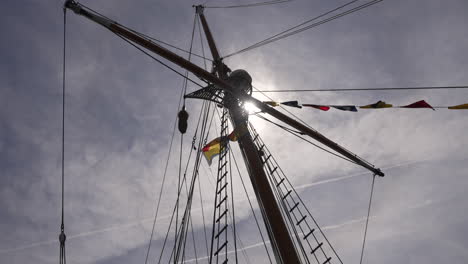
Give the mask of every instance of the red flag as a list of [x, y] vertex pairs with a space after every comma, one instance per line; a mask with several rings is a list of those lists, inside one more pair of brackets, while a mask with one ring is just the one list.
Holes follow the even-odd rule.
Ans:
[[432, 108], [430, 109], [435, 110], [434, 108], [425, 101], [424, 100], [420, 100], [420, 101], [404, 106], [401, 106], [401, 108]]
[[324, 111], [327, 111], [331, 108], [328, 106], [321, 105], [307, 104], [302, 104], [302, 106], [311, 107]]

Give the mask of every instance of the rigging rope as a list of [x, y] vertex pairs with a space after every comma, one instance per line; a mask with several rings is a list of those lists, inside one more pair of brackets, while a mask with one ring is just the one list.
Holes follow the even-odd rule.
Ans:
[[[114, 33], [115, 34], [122, 39], [131, 45], [136, 48], [140, 51], [154, 60], [161, 64], [167, 68], [191, 82], [196, 85], [202, 88], [204, 88], [205, 87], [201, 85], [192, 79], [187, 77], [185, 77], [185, 75], [179, 72], [170, 66], [159, 59], [153, 56], [147, 52], [137, 45], [132, 42], [128, 40], [124, 37], [118, 34]], [[207, 82], [201, 79], [201, 81], [204, 81], [207, 85], [208, 83]]]
[[[83, 4], [80, 4], [81, 7], [87, 10], [87, 11], [103, 17], [117, 24], [121, 27], [138, 35], [157, 42], [175, 49], [186, 53], [189, 53], [189, 51], [180, 48], [176, 46], [163, 41], [155, 38], [143, 33], [134, 30], [116, 22], [111, 19], [103, 14], [100, 13], [88, 7]], [[200, 58], [204, 60], [212, 61], [212, 60], [203, 56], [192, 53], [192, 55]]]
[[[302, 124], [306, 126], [310, 129], [318, 133], [318, 131], [317, 131], [313, 128], [307, 123], [301, 119], [293, 113], [287, 109], [282, 105], [280, 103], [280, 108], [295, 118], [296, 118], [297, 121], [302, 123]], [[271, 97], [266, 94], [262, 92], [260, 92], [261, 94], [267, 98], [272, 101], [276, 101], [271, 98]], [[254, 91], [255, 90], [260, 91], [259, 89], [253, 86], [252, 86]]]
[[232, 219], [234, 243], [235, 259], [235, 263], [240, 263], [238, 262], [237, 245], [237, 240], [236, 223], [235, 214], [234, 195], [234, 190], [233, 188], [234, 186], [232, 174], [232, 169], [231, 152], [228, 152], [229, 160], [229, 171], [231, 190], [231, 195], [232, 215]]
[[[180, 184], [182, 167], [183, 141], [184, 133], [181, 133], [180, 137], [180, 146], [179, 161], [178, 182], [178, 189], [181, 188]], [[187, 69], [184, 76], [181, 98], [178, 100], [183, 100], [182, 112], [183, 111], [185, 111], [185, 97], [187, 89], [188, 80], [187, 80], [189, 72]], [[191, 35], [191, 39], [189, 49], [188, 61], [191, 61], [192, 50], [193, 46], [194, 35], [197, 15], [196, 13], [194, 16], [193, 26]], [[176, 205], [176, 213], [175, 234], [175, 241], [177, 244], [177, 234], [178, 224], [179, 204], [179, 200], [178, 198]], [[196, 247], [195, 249], [195, 256], [196, 254]], [[180, 101], [179, 104], [180, 106]]]
[[66, 80], [66, 20], [66, 9], [64, 6], [63, 11], [63, 69], [62, 76], [63, 80], [62, 87], [62, 137], [61, 141], [62, 145], [61, 154], [61, 222], [59, 239], [60, 245], [60, 249], [59, 264], [66, 264], [66, 259], [65, 246], [66, 236], [64, 230], [64, 180], [65, 146], [65, 102]]
[[[296, 118], [297, 121], [300, 122], [306, 126], [310, 129], [314, 131], [319, 134], [321, 134], [304, 121], [281, 105], [279, 107], [288, 113], [295, 118]], [[262, 95], [266, 97], [270, 100], [274, 101], [273, 99], [266, 94], [261, 92]], [[365, 161], [363, 162], [367, 163], [369, 166], [373, 166], [373, 165]], [[259, 91], [260, 90], [253, 86], [252, 86], [255, 90]], [[357, 158], [359, 156], [353, 153]]]
[[302, 135], [301, 132], [297, 131], [291, 129], [278, 124], [262, 116], [258, 115], [253, 115], [260, 118], [277, 126], [297, 137], [320, 149], [330, 154], [347, 161], [351, 163], [359, 165], [355, 162], [347, 158], [337, 154], [322, 147], [316, 144], [301, 136], [299, 135]]
[[374, 174], [372, 179], [371, 192], [370, 196], [368, 209], [366, 221], [365, 227], [363, 240], [361, 253], [360, 260], [360, 264], [362, 264], [364, 252], [366, 239], [367, 235], [368, 225], [370, 214], [372, 201], [374, 188], [376, 175]]
[[[275, 158], [269, 151], [267, 147], [264, 147], [264, 149], [266, 151], [270, 153], [271, 161], [275, 163], [279, 171], [284, 178], [291, 189], [300, 202], [300, 203], [304, 205], [304, 208], [307, 213], [311, 218], [318, 229], [320, 233], [330, 247], [334, 254], [338, 259], [340, 263], [344, 263], [343, 262], [331, 243], [329, 241], [327, 237], [318, 223], [315, 218], [311, 213], [300, 196], [299, 195], [296, 189], [291, 182], [284, 172], [283, 170]], [[257, 136], [258, 134], [249, 121], [250, 128]], [[262, 140], [260, 136], [257, 137], [257, 138], [263, 146], [265, 146], [265, 142]]]
[[[327, 12], [323, 14], [308, 20], [300, 24], [283, 31], [268, 38], [253, 44], [245, 48], [227, 55], [222, 58], [226, 58], [257, 48], [290, 36], [300, 33], [304, 31], [321, 25], [344, 16], [355, 12], [382, 1], [384, 0], [373, 0], [333, 16], [306, 26], [305, 25], [309, 23], [325, 16], [360, 0], [354, 0], [347, 3]], [[301, 26], [305, 27], [300, 28]]]
[[[160, 204], [164, 187], [171, 152], [177, 124], [177, 115], [174, 123], [172, 135], [165, 167], [164, 171], [162, 184], [161, 186], [157, 204], [156, 211], [153, 223], [152, 229], [145, 259], [145, 264], [147, 264], [149, 256], [152, 240], [154, 235], [154, 231]], [[177, 73], [184, 78], [184, 83], [185, 87], [181, 92], [177, 108], [179, 110], [182, 99], [185, 94], [186, 90], [187, 80], [189, 80], [194, 83], [200, 86], [199, 84], [188, 78], [187, 74], [183, 75], [162, 62], [139, 47], [118, 34], [115, 34], [145, 54], [162, 64], [173, 71]], [[182, 142], [181, 146], [182, 149]], [[182, 137], [181, 140], [182, 141]]]
[[434, 90], [457, 89], [468, 89], [468, 86], [423, 86], [419, 87], [393, 87], [371, 88], [362, 88], [340, 89], [302, 89], [280, 90], [258, 90], [252, 92], [269, 93], [276, 93], [297, 92], [330, 92], [345, 91], [343, 92], [350, 91], [383, 91], [406, 90]]
[[293, 0], [273, 0], [271, 1], [267, 1], [254, 3], [248, 4], [235, 5], [227, 6], [204, 6], [204, 8], [221, 9], [241, 8], [250, 7], [254, 7], [270, 5], [295, 1]]
[[[175, 205], [169, 223], [170, 223], [166, 233], [161, 252], [159, 257], [158, 264], [161, 263], [162, 258], [167, 241], [171, 228], [175, 214], [175, 210], [176, 208]], [[201, 118], [203, 115], [203, 119], [201, 122], [203, 123], [207, 122], [205, 120], [207, 117], [209, 110], [207, 112], [207, 106], [204, 104], [202, 107], [195, 132], [194, 138], [196, 138], [196, 135], [198, 130]], [[183, 180], [182, 178], [182, 183], [184, 183], [186, 179], [186, 174], [185, 172]], [[181, 189], [179, 189], [177, 198], [179, 200], [180, 196]], [[201, 135], [200, 141], [202, 141], [203, 135]], [[192, 150], [189, 156], [189, 161], [191, 156]], [[200, 133], [203, 133], [202, 129], [200, 129]], [[186, 169], [186, 171], [188, 167], [188, 163]], [[171, 256], [171, 258], [173, 253], [172, 251]]]

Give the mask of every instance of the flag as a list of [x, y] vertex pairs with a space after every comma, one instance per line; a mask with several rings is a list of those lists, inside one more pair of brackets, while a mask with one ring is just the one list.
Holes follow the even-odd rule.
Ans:
[[203, 154], [205, 157], [209, 165], [211, 165], [213, 158], [225, 151], [227, 147], [228, 137], [219, 137], [211, 141], [205, 146], [202, 149]]
[[328, 106], [321, 105], [307, 104], [302, 104], [302, 106], [310, 107], [318, 109], [323, 111], [327, 111], [331, 108]]
[[289, 106], [298, 108], [302, 108], [303, 107], [299, 105], [298, 101], [287, 101], [285, 102], [281, 102], [281, 104]]
[[377, 103], [373, 104], [366, 105], [364, 106], [360, 106], [360, 108], [367, 109], [371, 109], [386, 108], [390, 108], [394, 106], [392, 104], [388, 104], [383, 101], [380, 101], [380, 99]]
[[356, 107], [357, 106], [351, 105], [333, 105], [330, 107], [344, 111], [349, 111], [356, 112], [358, 111]]
[[401, 106], [401, 108], [431, 108], [432, 110], [436, 110], [433, 107], [423, 100], [421, 100], [419, 101], [405, 106]]
[[211, 141], [206, 145], [202, 148], [203, 155], [204, 155], [209, 165], [211, 165], [213, 158], [225, 151], [227, 150], [229, 141], [237, 141], [239, 137], [241, 137], [247, 133], [248, 131], [247, 127], [244, 125], [240, 125], [229, 134], [230, 135], [219, 137]]
[[264, 101], [262, 102], [273, 107], [276, 107], [280, 105], [278, 102], [272, 101]]
[[464, 109], [468, 109], [468, 104], [463, 104], [459, 105], [453, 106], [448, 107], [448, 109], [457, 110]]

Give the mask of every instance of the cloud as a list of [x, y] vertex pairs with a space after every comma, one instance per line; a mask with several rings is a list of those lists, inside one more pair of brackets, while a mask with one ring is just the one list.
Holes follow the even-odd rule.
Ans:
[[[65, 223], [69, 240], [67, 246], [68, 259], [80, 263], [121, 263], [127, 257], [142, 260], [133, 250], [143, 249], [148, 240], [155, 199], [158, 194], [179, 97], [182, 80], [124, 43], [107, 31], [68, 11], [66, 140]], [[57, 1], [45, 2], [32, 1], [19, 5], [7, 2], [1, 4], [4, 14], [0, 28], [7, 38], [0, 45], [0, 164], [0, 203], [1, 261], [11, 263], [48, 263], [56, 261], [58, 251], [56, 241], [60, 224], [60, 176], [62, 11]], [[362, 12], [227, 60], [231, 69], [244, 68], [252, 74], [255, 87], [262, 89], [341, 88], [428, 85], [457, 85], [466, 83], [466, 38], [464, 20], [466, 4], [455, 0], [445, 5], [430, 0], [423, 6], [403, 1], [386, 1]], [[466, 217], [462, 215], [466, 166], [466, 114], [462, 111], [434, 111], [394, 109], [353, 113], [321, 113], [304, 109], [291, 111], [319, 131], [378, 166], [424, 160], [431, 160], [393, 169], [378, 184], [375, 213], [383, 216], [374, 227], [379, 235], [369, 243], [395, 249], [395, 257], [386, 252], [380, 258], [370, 254], [368, 259], [377, 262], [410, 262], [404, 254], [438, 246], [452, 254], [454, 262], [463, 263], [468, 258], [458, 250], [467, 246], [466, 240], [457, 236], [455, 229], [464, 230]], [[324, 226], [334, 226], [361, 218], [367, 197], [368, 177], [358, 177], [355, 166], [334, 158], [268, 125], [251, 118], [275, 157]], [[237, 10], [205, 10], [222, 55], [229, 53], [333, 7], [335, 3], [312, 3], [305, 1], [295, 1], [287, 5]], [[185, 1], [141, 1], [137, 3], [119, 0], [88, 3], [95, 9], [124, 24], [182, 47], [187, 47], [193, 15], [193, 8]], [[367, 93], [274, 94], [274, 99], [318, 103], [368, 104], [381, 99], [394, 104], [403, 104], [423, 99], [436, 105], [465, 103], [466, 91], [434, 91], [433, 92]], [[166, 217], [171, 214], [178, 178], [178, 165], [175, 159], [170, 162], [160, 215]], [[348, 228], [351, 224], [332, 230], [331, 238], [350, 260], [357, 256], [345, 249], [361, 230]], [[251, 214], [238, 178], [234, 175], [235, 197], [240, 200], [236, 215], [240, 223], [251, 223]], [[212, 179], [209, 172], [202, 169], [201, 187], [207, 218], [211, 217], [208, 207], [213, 204]], [[190, 130], [183, 140], [189, 148], [198, 117], [199, 101], [187, 100]], [[166, 228], [157, 229], [153, 253], [159, 251]], [[249, 253], [258, 264], [265, 260], [261, 251], [250, 247]], [[259, 237], [252, 232], [245, 235], [244, 245], [254, 245]], [[390, 216], [403, 214], [408, 205], [423, 204], [401, 219]], [[196, 232], [201, 232], [202, 220], [198, 216], [194, 221]], [[410, 239], [392, 226], [400, 227], [414, 236]], [[178, 157], [178, 142], [171, 157]], [[395, 244], [404, 239], [405, 250]], [[198, 196], [193, 209], [201, 208]], [[246, 224], [239, 231], [252, 231]], [[421, 257], [412, 262], [427, 263]], [[197, 53], [202, 53], [196, 37]]]

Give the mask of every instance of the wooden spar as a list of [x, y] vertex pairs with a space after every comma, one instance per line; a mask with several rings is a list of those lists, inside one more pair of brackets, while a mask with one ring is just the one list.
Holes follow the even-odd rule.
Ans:
[[[234, 129], [238, 129], [244, 127], [246, 133], [238, 138], [239, 147], [243, 155], [253, 188], [255, 192], [259, 206], [264, 213], [262, 215], [267, 226], [267, 230], [277, 263], [302, 263], [299, 254], [295, 248], [292, 237], [288, 230], [285, 220], [282, 216], [280, 208], [276, 201], [274, 193], [270, 186], [267, 175], [264, 170], [264, 166], [258, 151], [250, 134], [246, 128], [247, 118], [243, 115], [241, 107], [237, 100], [233, 99], [231, 94], [226, 94], [225, 99], [225, 103], [229, 110]], [[222, 80], [228, 77], [225, 70], [227, 68], [222, 62], [217, 48], [205, 17], [203, 13], [203, 6], [197, 6], [197, 13], [199, 14], [202, 26], [206, 36], [214, 61], [218, 75]]]
[[246, 94], [236, 94], [234, 89], [228, 83], [214, 75], [206, 71], [202, 68], [192, 63], [172, 52], [164, 48], [149, 40], [144, 38], [133, 32], [128, 30], [117, 23], [104, 17], [86, 10], [78, 3], [72, 0], [67, 0], [65, 7], [71, 9], [77, 14], [82, 15], [95, 22], [105, 27], [115, 33], [151, 51], [189, 71], [200, 78], [216, 85], [227, 92], [235, 95], [240, 100], [246, 102], [250, 102], [262, 111], [293, 127], [323, 144], [370, 171], [376, 175], [384, 176], [383, 172], [368, 162], [329, 139], [318, 132], [299, 122], [282, 113], [260, 101]]

